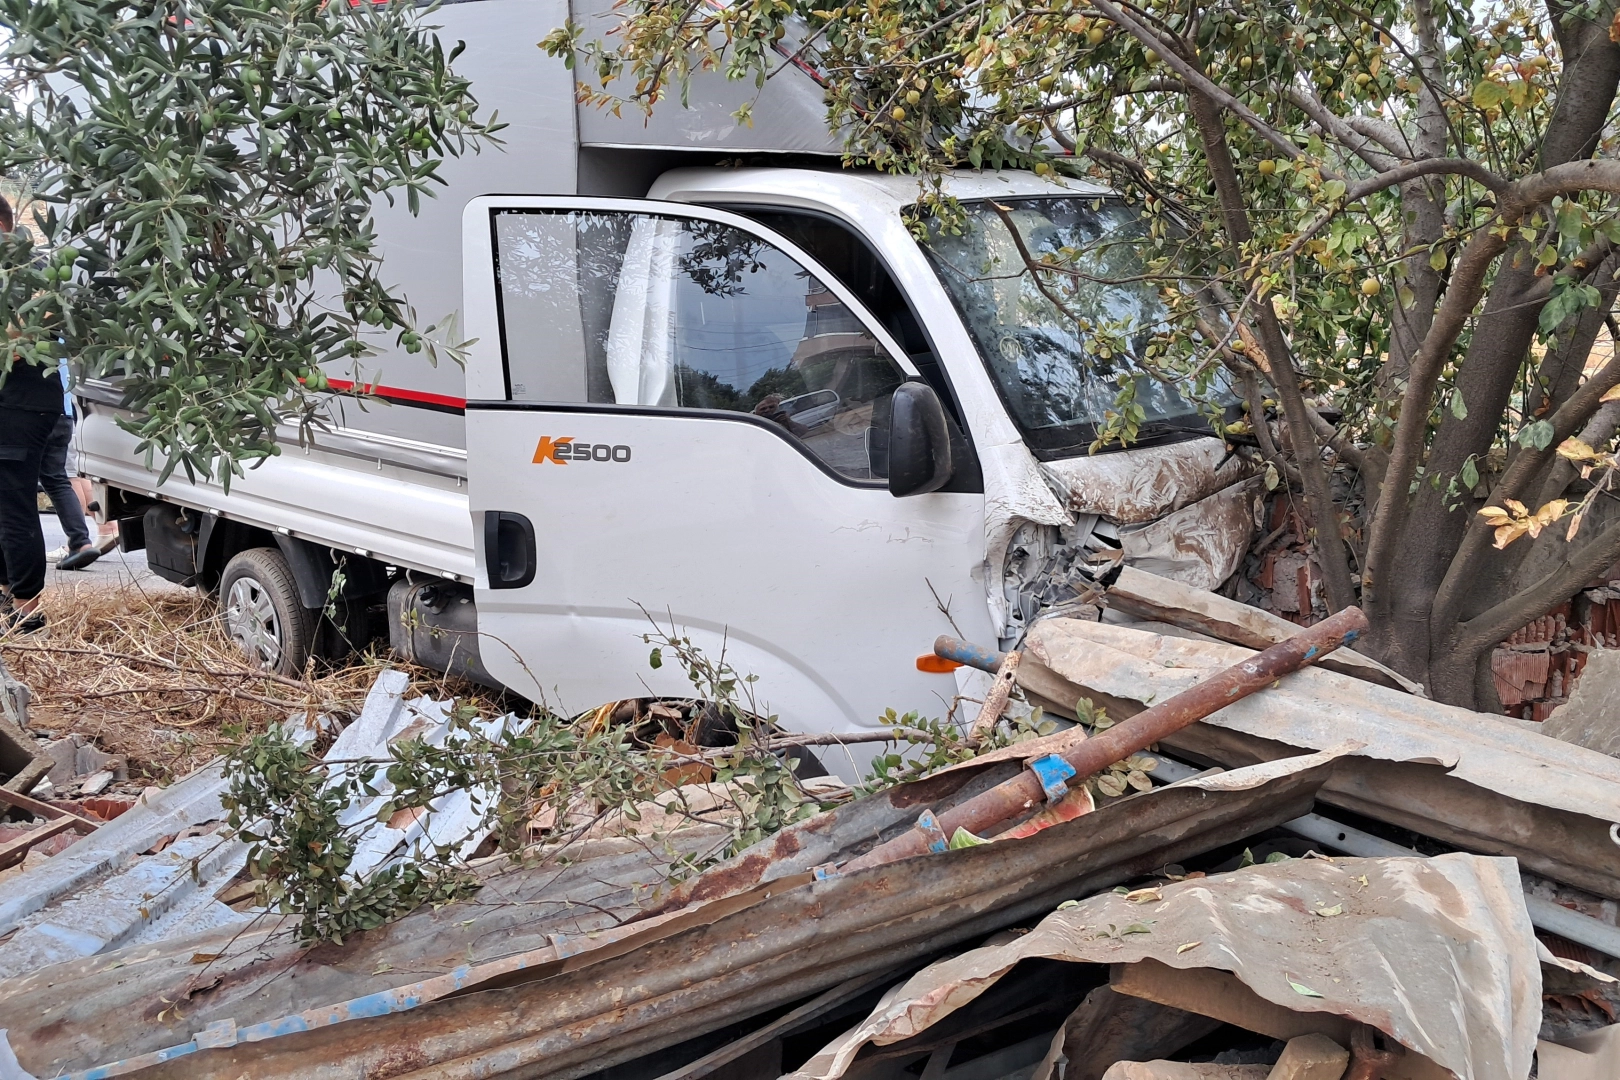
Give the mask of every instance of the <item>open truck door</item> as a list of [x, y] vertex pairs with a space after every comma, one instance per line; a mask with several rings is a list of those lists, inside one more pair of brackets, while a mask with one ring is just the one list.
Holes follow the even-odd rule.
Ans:
[[570, 197], [482, 197], [469, 204], [464, 219], [465, 306], [474, 343], [468, 365], [467, 443], [470, 507], [478, 552], [476, 596], [483, 662], [504, 685], [569, 713], [628, 696], [692, 696], [692, 685], [671, 658], [655, 670], [645, 638], [655, 620], [747, 676], [762, 708], [794, 730], [829, 731], [874, 726], [885, 707], [943, 715], [955, 690], [953, 678], [920, 672], [916, 663], [938, 633], [954, 632], [939, 602], [953, 596], [957, 628], [980, 641], [994, 636], [983, 599], [984, 495], [942, 491], [954, 466], [940, 403], [890, 336], [844, 287], [789, 241], [735, 214], [671, 203]]

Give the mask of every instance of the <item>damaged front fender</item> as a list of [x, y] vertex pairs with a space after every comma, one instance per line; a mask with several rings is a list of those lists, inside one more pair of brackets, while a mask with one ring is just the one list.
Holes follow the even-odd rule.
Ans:
[[1240, 568], [1263, 511], [1261, 478], [1253, 477], [1224, 488], [1149, 523], [1120, 527], [1119, 538], [1126, 564], [1200, 589], [1213, 590]]
[[1077, 515], [1094, 514], [1123, 527], [1151, 523], [1255, 475], [1256, 470], [1248, 460], [1230, 453], [1224, 443], [1211, 437], [1041, 463], [1041, 472], [1070, 513]]
[[990, 596], [1004, 647], [1010, 647], [1038, 617], [1056, 610], [1067, 611], [1085, 600], [1082, 565], [1116, 560], [1196, 588], [1213, 590], [1239, 569], [1255, 535], [1263, 493], [1255, 466], [1213, 438], [1040, 463], [1038, 473], [1071, 519], [1063, 524], [1017, 517], [1000, 523], [1004, 539], [998, 545], [994, 519], [989, 552], [999, 557], [1001, 589]]

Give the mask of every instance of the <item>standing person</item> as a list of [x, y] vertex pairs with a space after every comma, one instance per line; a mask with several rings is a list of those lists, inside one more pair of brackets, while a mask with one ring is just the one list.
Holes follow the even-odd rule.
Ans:
[[[14, 354], [11, 368], [0, 385], [0, 579], [6, 590], [0, 605], [0, 632], [31, 633], [45, 628], [45, 617], [39, 610], [39, 596], [44, 586], [46, 566], [44, 539], [37, 506], [37, 492], [47, 444], [62, 409], [62, 387], [57, 370], [28, 363]], [[0, 196], [0, 231], [11, 233], [15, 225], [11, 205]]]
[[57, 415], [46, 448], [41, 470], [40, 485], [49, 497], [66, 536], [66, 546], [48, 554], [47, 560], [56, 563], [60, 570], [80, 570], [86, 568], [104, 553], [101, 544], [92, 544], [85, 515], [85, 508], [68, 475], [67, 463], [74, 427], [71, 396], [67, 394], [68, 376], [66, 360], [62, 359], [58, 366], [58, 375], [63, 391], [63, 411]]

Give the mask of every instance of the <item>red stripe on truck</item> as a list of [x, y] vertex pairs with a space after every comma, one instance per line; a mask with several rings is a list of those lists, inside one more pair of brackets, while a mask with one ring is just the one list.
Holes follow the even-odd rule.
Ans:
[[355, 392], [405, 404], [412, 404], [464, 411], [467, 399], [405, 388], [387, 386], [380, 384], [357, 384], [353, 381], [328, 378], [328, 384], [331, 389], [340, 392]]

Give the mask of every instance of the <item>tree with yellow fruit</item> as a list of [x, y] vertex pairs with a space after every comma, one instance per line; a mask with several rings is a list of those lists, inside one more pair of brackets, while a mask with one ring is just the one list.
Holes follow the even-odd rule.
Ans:
[[[1174, 3], [1169, 0], [875, 0], [860, 4], [738, 0], [716, 7], [677, 0], [626, 0], [617, 33], [588, 43], [575, 27], [558, 30], [546, 47], [638, 88], [633, 102], [649, 110], [678, 89], [679, 73], [717, 66], [738, 78], [761, 79], [780, 63], [783, 37], [825, 78], [830, 121], [846, 134], [849, 159], [919, 176], [919, 212], [948, 213], [926, 178], [950, 169], [1015, 167], [1103, 181], [1141, 209], [1140, 254], [1171, 315], [1131, 360], [1150, 375], [1209, 392], [1212, 433], [1226, 434], [1212, 399], [1236, 391], [1249, 413], [1230, 437], [1291, 492], [1310, 527], [1327, 610], [1362, 604], [1374, 625], [1368, 648], [1444, 700], [1484, 708], [1495, 705], [1488, 660], [1495, 645], [1620, 561], [1620, 500], [1604, 497], [1620, 418], [1620, 357], [1608, 346], [1620, 267], [1620, 170], [1612, 117], [1620, 69], [1616, 0], [1513, 0], [1485, 6], [1456, 0]], [[1058, 298], [1085, 285], [1076, 267], [1045, 258], [1022, 268]], [[1122, 379], [1119, 422], [1098, 438], [1130, 438], [1131, 383]], [[1592, 452], [1583, 462], [1558, 451], [1572, 438]], [[1579, 528], [1549, 526], [1579, 513]]]

